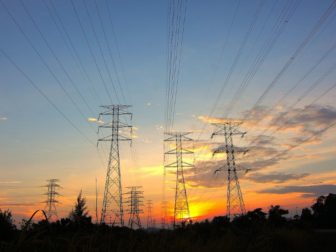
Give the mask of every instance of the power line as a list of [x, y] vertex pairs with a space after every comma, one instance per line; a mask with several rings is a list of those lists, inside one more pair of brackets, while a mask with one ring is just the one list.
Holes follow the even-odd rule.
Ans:
[[256, 24], [261, 10], [263, 5], [263, 1], [259, 1], [259, 3], [255, 12], [254, 13], [252, 21], [249, 26], [238, 49], [237, 53], [224, 80], [224, 81], [218, 93], [213, 106], [210, 112], [209, 116], [212, 116], [214, 112], [217, 107], [221, 97], [222, 97], [223, 93], [229, 82], [233, 73], [234, 72], [239, 61], [243, 51], [250, 36]]
[[[274, 109], [276, 106], [280, 105], [282, 101], [290, 95], [296, 88], [300, 86], [300, 84], [304, 83], [303, 81], [320, 65], [327, 57], [331, 55], [331, 54], [336, 48], [336, 43], [334, 43], [319, 59], [315, 64], [310, 67], [301, 79], [297, 81], [295, 85], [282, 96], [275, 104], [270, 110], [270, 111]], [[300, 101], [302, 99], [301, 97]]]
[[[252, 110], [256, 108], [263, 101], [266, 96], [270, 91], [276, 84], [282, 76], [305, 48], [311, 40], [317, 33], [321, 27], [327, 19], [332, 13], [336, 6], [336, 1], [333, 1], [326, 11], [323, 14], [319, 19], [318, 21], [306, 36], [304, 40], [302, 41], [295, 51], [287, 61], [272, 81], [266, 88], [262, 94], [259, 97], [253, 106]], [[245, 119], [249, 116], [247, 115], [244, 119]]]
[[107, 35], [105, 30], [104, 25], [99, 8], [98, 3], [97, 5], [97, 0], [94, 1], [94, 2], [100, 24], [102, 28], [103, 34], [104, 39], [108, 50], [108, 54], [112, 63], [116, 77], [117, 82], [119, 89], [121, 93], [121, 96], [124, 102], [127, 103], [123, 89], [121, 84], [115, 61], [113, 55]]
[[[285, 118], [288, 113], [301, 101], [312, 91], [329, 75], [334, 71], [336, 70], [336, 65], [335, 65], [331, 67], [315, 81], [293, 102], [292, 103], [288, 108], [287, 106], [286, 112], [282, 113], [276, 118], [272, 124], [276, 124]], [[332, 88], [331, 89], [319, 96], [315, 99], [308, 105], [307, 104], [308, 107], [314, 104], [325, 95], [330, 92]], [[257, 136], [254, 139], [250, 144], [253, 144], [260, 136], [265, 134], [271, 127], [272, 129], [272, 125], [271, 125], [265, 129]], [[314, 65], [304, 76], [295, 86], [298, 86], [299, 83], [301, 83], [301, 80], [305, 79], [313, 68], [317, 65]], [[271, 108], [265, 113], [269, 113], [272, 112], [275, 107], [276, 107], [280, 100], [283, 100], [283, 97]], [[270, 136], [271, 136], [282, 128], [284, 126], [279, 126], [272, 132]], [[327, 51], [328, 54], [332, 51], [330, 49], [336, 48], [336, 43]], [[328, 55], [326, 54], [321, 57], [321, 58], [318, 62], [319, 65], [321, 62], [320, 60], [326, 58], [323, 56]]]
[[336, 122], [333, 123], [323, 128], [322, 129], [317, 131], [310, 136], [308, 137], [296, 144], [283, 151], [268, 159], [266, 160], [272, 160], [276, 158], [279, 158], [286, 154], [290, 151], [302, 145], [303, 144], [308, 142], [314, 138], [320, 135], [321, 135], [327, 131], [331, 128], [336, 126]]
[[[93, 92], [91, 92], [93, 98], [98, 100], [102, 102], [101, 98], [97, 91], [93, 82], [84, 66], [84, 65], [80, 56], [64, 24], [59, 14], [57, 9], [54, 4], [52, 0], [49, 0], [50, 6], [49, 6], [45, 0], [42, 0], [48, 11], [50, 16], [52, 17], [53, 22], [59, 31], [59, 32], [63, 38], [64, 41], [68, 41], [68, 43], [65, 43], [67, 46], [79, 68], [87, 80], [91, 85], [91, 87]], [[60, 25], [58, 25], [56, 19], [55, 21], [55, 16], [58, 21]]]
[[80, 114], [84, 120], [85, 121], [87, 121], [87, 118], [82, 111], [78, 105], [65, 88], [64, 86], [56, 75], [52, 70], [39, 51], [34, 45], [30, 39], [12, 14], [2, 0], [0, 0], [2, 5], [13, 22], [27, 41], [30, 46], [37, 55], [49, 72], [55, 80], [64, 93]]
[[[126, 93], [130, 93], [127, 87], [127, 82], [124, 65], [123, 66], [123, 61], [121, 56], [119, 44], [114, 27], [112, 16], [112, 12], [110, 6], [111, 1], [105, 0], [105, 4], [107, 7], [108, 17], [110, 24], [109, 29], [111, 32], [114, 39], [114, 43], [117, 54], [119, 61], [121, 72], [123, 74], [121, 74], [123, 81], [125, 85]], [[132, 100], [129, 96], [130, 102], [132, 105]]]
[[172, 0], [169, 2], [168, 17], [168, 46], [167, 69], [166, 99], [165, 122], [165, 131], [169, 131], [173, 128], [175, 114], [176, 100], [177, 93], [180, 75], [181, 61], [182, 50], [183, 46], [183, 42], [184, 28], [186, 20], [187, 4], [187, 0]]
[[269, 37], [261, 47], [258, 53], [253, 62], [250, 66], [248, 71], [245, 75], [236, 92], [229, 103], [228, 107], [223, 115], [224, 117], [228, 117], [232, 109], [242, 96], [242, 95], [251, 82], [269, 54], [282, 33], [289, 22], [291, 18], [294, 14], [300, 2], [301, 1], [289, 1], [284, 6], [272, 29], [271, 35]]
[[[210, 111], [208, 117], [214, 116], [213, 115], [218, 105], [220, 97], [221, 97], [224, 90], [228, 83], [235, 68], [237, 63], [238, 63], [239, 59], [252, 31], [253, 31], [255, 26], [262, 7], [263, 3], [260, 1], [258, 6], [254, 14], [252, 21], [249, 26], [249, 27], [244, 36], [243, 40], [240, 45], [237, 53], [231, 65], [230, 70], [227, 74], [224, 82]], [[208, 124], [204, 124], [198, 136], [196, 141], [199, 141], [201, 136], [205, 130], [207, 128]], [[239, 10], [238, 9], [239, 5], [238, 5], [235, 11], [235, 13]], [[232, 25], [234, 20], [233, 20], [232, 19], [231, 24]], [[235, 15], [234, 13], [233, 19], [234, 19], [236, 14]], [[197, 155], [196, 158], [197, 160]]]
[[[97, 32], [93, 23], [93, 21], [88, 8], [87, 4], [85, 0], [82, 0], [83, 3], [85, 8], [92, 31], [94, 35], [94, 37], [98, 46], [100, 54], [103, 60], [103, 64], [105, 68], [110, 81], [112, 85], [113, 90], [115, 94], [116, 100], [117, 98], [118, 103], [120, 103], [119, 95], [117, 91], [117, 89], [114, 83], [111, 72], [109, 68], [105, 57], [104, 54], [100, 41], [99, 41]], [[70, 0], [72, 1], [74, 0]]]
[[84, 139], [92, 145], [95, 146], [94, 142], [93, 142], [76, 126], [69, 117], [67, 117], [57, 105], [49, 98], [47, 94], [43, 92], [33, 80], [16, 64], [10, 56], [1, 49], [0, 50], [1, 52], [7, 59], [17, 70], [17, 71], [21, 73], [31, 85], [33, 88], [37, 90], [39, 94], [43, 96], [50, 105], [62, 116], [64, 120], [68, 122]]
[[[289, 108], [287, 108], [286, 112], [283, 113], [278, 116], [279, 117], [275, 119], [274, 124], [277, 125], [281, 122], [280, 121], [284, 119], [290, 112], [295, 106], [297, 103], [303, 99], [303, 96], [302, 96], [294, 102]], [[336, 83], [333, 85], [324, 92], [321, 94], [310, 103], [307, 105], [305, 106], [308, 107], [309, 107], [313, 105], [320, 99], [330, 92], [332, 89], [336, 87]], [[288, 118], [285, 122], [284, 124], [281, 124], [273, 130], [269, 136], [273, 136], [273, 135], [284, 127], [285, 123], [287, 123], [290, 119]], [[271, 128], [271, 126], [270, 126], [267, 128], [260, 134], [256, 137], [254, 139], [250, 144], [253, 144], [258, 138], [259, 137], [264, 134], [267, 130]], [[312, 89], [316, 87], [316, 85], [316, 83], [319, 83], [319, 81], [316, 82], [314, 83], [315, 85], [313, 85], [306, 91], [312, 91]], [[336, 69], [336, 65], [333, 69], [334, 70]], [[309, 93], [305, 92], [307, 96], [307, 94]], [[323, 78], [326, 76], [322, 76]]]
[[96, 58], [94, 54], [87, 35], [84, 28], [78, 12], [73, 0], [69, 1], [71, 2], [72, 8], [75, 14], [76, 18], [78, 22], [86, 43], [86, 46], [87, 44], [91, 56], [94, 62], [96, 68], [98, 72], [98, 74], [103, 85], [106, 93], [111, 103], [112, 103], [112, 97], [110, 93], [106, 83], [103, 77], [102, 71], [101, 70], [99, 66]]
[[94, 113], [91, 107], [88, 103], [71, 77], [63, 64], [58, 57], [54, 51], [46, 38], [41, 30], [37, 24], [26, 6], [22, 0], [20, 0], [20, 2], [27, 15], [40, 35], [42, 39], [53, 56], [56, 60], [58, 64], [68, 79], [72, 86], [75, 90], [81, 99], [82, 101], [87, 107], [91, 113], [91, 114], [95, 114]]

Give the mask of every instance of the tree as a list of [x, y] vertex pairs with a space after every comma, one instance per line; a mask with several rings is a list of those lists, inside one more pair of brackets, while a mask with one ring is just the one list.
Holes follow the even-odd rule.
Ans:
[[308, 222], [312, 221], [313, 217], [313, 215], [310, 209], [308, 208], [303, 208], [301, 213], [300, 220], [304, 222]]
[[78, 195], [74, 209], [71, 212], [69, 217], [71, 221], [81, 226], [91, 224], [91, 216], [88, 216], [89, 212], [88, 214], [86, 203], [86, 199], [83, 197], [82, 196], [82, 191], [80, 191], [79, 195]]
[[265, 221], [266, 219], [266, 213], [262, 211], [262, 208], [257, 208], [252, 211], [248, 211], [247, 214], [246, 214], [250, 221], [254, 223], [260, 223]]
[[271, 206], [268, 213], [268, 219], [270, 223], [276, 226], [279, 226], [285, 223], [286, 222], [286, 218], [282, 216], [289, 214], [288, 213], [290, 212], [287, 210], [283, 209], [278, 205], [275, 206], [271, 205]]
[[336, 228], [336, 194], [331, 194], [331, 193], [327, 196], [320, 196], [316, 199], [316, 203], [314, 203], [311, 207], [313, 211], [315, 226], [322, 228]]
[[257, 208], [252, 211], [248, 211], [245, 215], [236, 216], [233, 220], [232, 223], [238, 226], [239, 227], [249, 228], [254, 227], [252, 228], [257, 228], [262, 226], [261, 224], [265, 223], [266, 219], [266, 212], [265, 214], [262, 210], [262, 208]]
[[325, 210], [325, 201], [326, 197], [324, 196], [320, 196], [316, 199], [316, 203], [311, 206], [312, 209], [314, 213], [314, 217], [319, 218], [323, 217]]
[[328, 227], [331, 228], [336, 228], [336, 194], [331, 194], [331, 193], [326, 197], [325, 202], [325, 212], [326, 218], [328, 222]]
[[228, 226], [230, 222], [230, 219], [226, 216], [217, 216], [215, 217], [214, 217], [211, 223], [215, 225], [216, 226]]
[[8, 210], [2, 211], [0, 208], [0, 240], [6, 240], [10, 239], [16, 229], [15, 225], [13, 223], [12, 215], [10, 211]]

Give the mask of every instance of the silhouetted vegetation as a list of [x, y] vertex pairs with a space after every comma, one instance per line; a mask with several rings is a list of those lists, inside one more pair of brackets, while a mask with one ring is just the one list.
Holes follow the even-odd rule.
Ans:
[[149, 231], [143, 229], [134, 230], [124, 227], [110, 227], [104, 224], [100, 225], [93, 224], [86, 208], [86, 201], [79, 192], [75, 205], [68, 218], [64, 218], [50, 224], [45, 220], [31, 225], [23, 230], [17, 230], [13, 224], [12, 214], [8, 211], [0, 211], [0, 251], [147, 251], [235, 251], [334, 251], [334, 240], [336, 236], [336, 194], [318, 197], [315, 203], [309, 208], [303, 208], [301, 214], [288, 218], [288, 210], [282, 208], [278, 205], [271, 206], [267, 213], [260, 208], [248, 212], [244, 215], [235, 217], [231, 222], [226, 216], [216, 216], [212, 221], [206, 220], [201, 222], [187, 223], [174, 230], [167, 229], [163, 230], [158, 229]]
[[12, 215], [10, 211], [8, 210], [2, 211], [0, 208], [0, 241], [3, 240], [10, 240], [14, 234], [14, 233], [16, 230], [16, 228], [14, 224], [13, 223]]
[[69, 223], [73, 224], [78, 227], [80, 228], [84, 228], [92, 225], [92, 219], [89, 215], [88, 217], [88, 213], [86, 205], [86, 199], [82, 197], [82, 192], [80, 192], [77, 198], [77, 200], [74, 208], [71, 212], [69, 216], [70, 220]]

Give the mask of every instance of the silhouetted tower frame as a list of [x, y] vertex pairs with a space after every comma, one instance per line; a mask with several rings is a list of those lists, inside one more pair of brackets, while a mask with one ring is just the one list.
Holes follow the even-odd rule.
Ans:
[[143, 190], [141, 190], [142, 186], [134, 186], [130, 187], [126, 187], [130, 190], [124, 194], [128, 195], [128, 196], [125, 202], [128, 206], [128, 211], [129, 217], [128, 226], [131, 228], [136, 227], [140, 229], [141, 228], [142, 228], [141, 222], [140, 215], [144, 211], [140, 208], [143, 206], [143, 198], [144, 198], [143, 194]]
[[247, 133], [243, 132], [238, 129], [242, 122], [236, 121], [225, 121], [221, 123], [216, 123], [212, 124], [216, 127], [216, 129], [211, 136], [212, 139], [215, 136], [224, 136], [224, 143], [225, 144], [214, 150], [213, 155], [220, 153], [226, 153], [226, 164], [216, 170], [215, 173], [219, 171], [227, 171], [227, 206], [226, 215], [230, 218], [235, 214], [246, 214], [245, 206], [243, 198], [237, 173], [241, 169], [237, 169], [235, 153], [240, 152], [246, 153], [247, 149], [240, 148], [240, 149], [235, 148], [233, 142], [233, 136], [238, 135], [242, 137]]
[[[128, 112], [129, 105], [104, 105], [106, 106], [101, 106], [105, 111], [99, 114], [98, 123], [103, 123], [98, 128], [98, 134], [101, 129], [110, 129], [112, 133], [102, 138], [98, 139], [97, 146], [101, 142], [105, 141], [110, 142], [110, 149], [105, 184], [100, 222], [104, 224], [109, 214], [110, 224], [113, 225], [117, 225], [124, 226], [123, 211], [122, 184], [120, 163], [119, 142], [122, 141], [130, 141], [132, 140], [131, 136], [126, 136], [120, 131], [126, 128], [130, 130], [130, 135], [132, 135], [132, 126], [126, 122], [128, 117], [131, 122], [132, 118], [132, 113]], [[103, 119], [107, 117], [107, 116], [112, 118], [107, 122], [101, 121]]]
[[190, 219], [190, 215], [189, 206], [186, 187], [185, 184], [184, 172], [184, 168], [194, 168], [193, 164], [188, 163], [183, 160], [185, 155], [193, 155], [194, 152], [183, 147], [183, 142], [193, 142], [193, 139], [192, 139], [186, 135], [192, 134], [189, 132], [171, 132], [165, 133], [167, 137], [164, 141], [169, 144], [175, 146], [163, 154], [167, 155], [175, 155], [175, 161], [169, 164], [165, 165], [165, 169], [170, 168], [174, 168], [176, 171], [175, 201], [174, 206], [174, 222], [173, 224], [175, 228], [179, 221], [183, 222]]
[[49, 220], [50, 220], [54, 217], [58, 218], [56, 206], [56, 204], [60, 202], [56, 199], [59, 195], [59, 193], [57, 191], [58, 188], [60, 188], [60, 185], [58, 184], [59, 180], [57, 179], [51, 179], [47, 180], [47, 182], [48, 184], [43, 187], [47, 187], [47, 192], [44, 194], [47, 195], [47, 200], [42, 203], [46, 203], [45, 210], [47, 216]]

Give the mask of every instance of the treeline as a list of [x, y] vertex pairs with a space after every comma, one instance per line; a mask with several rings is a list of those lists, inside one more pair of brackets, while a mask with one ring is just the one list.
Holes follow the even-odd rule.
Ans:
[[0, 211], [0, 251], [142, 251], [282, 251], [334, 251], [335, 247], [336, 227], [336, 193], [318, 197], [311, 207], [303, 209], [301, 213], [291, 218], [288, 217], [288, 210], [282, 208], [278, 205], [271, 206], [266, 213], [260, 208], [248, 212], [244, 215], [235, 217], [231, 222], [226, 216], [220, 216], [200, 222], [186, 222], [173, 229], [132, 230], [126, 227], [110, 227], [104, 224], [100, 225], [93, 224], [86, 208], [85, 200], [80, 193], [73, 209], [67, 218], [63, 218], [55, 222], [50, 223], [45, 220], [35, 223], [23, 222], [20, 230], [13, 223], [13, 219], [10, 211]]

